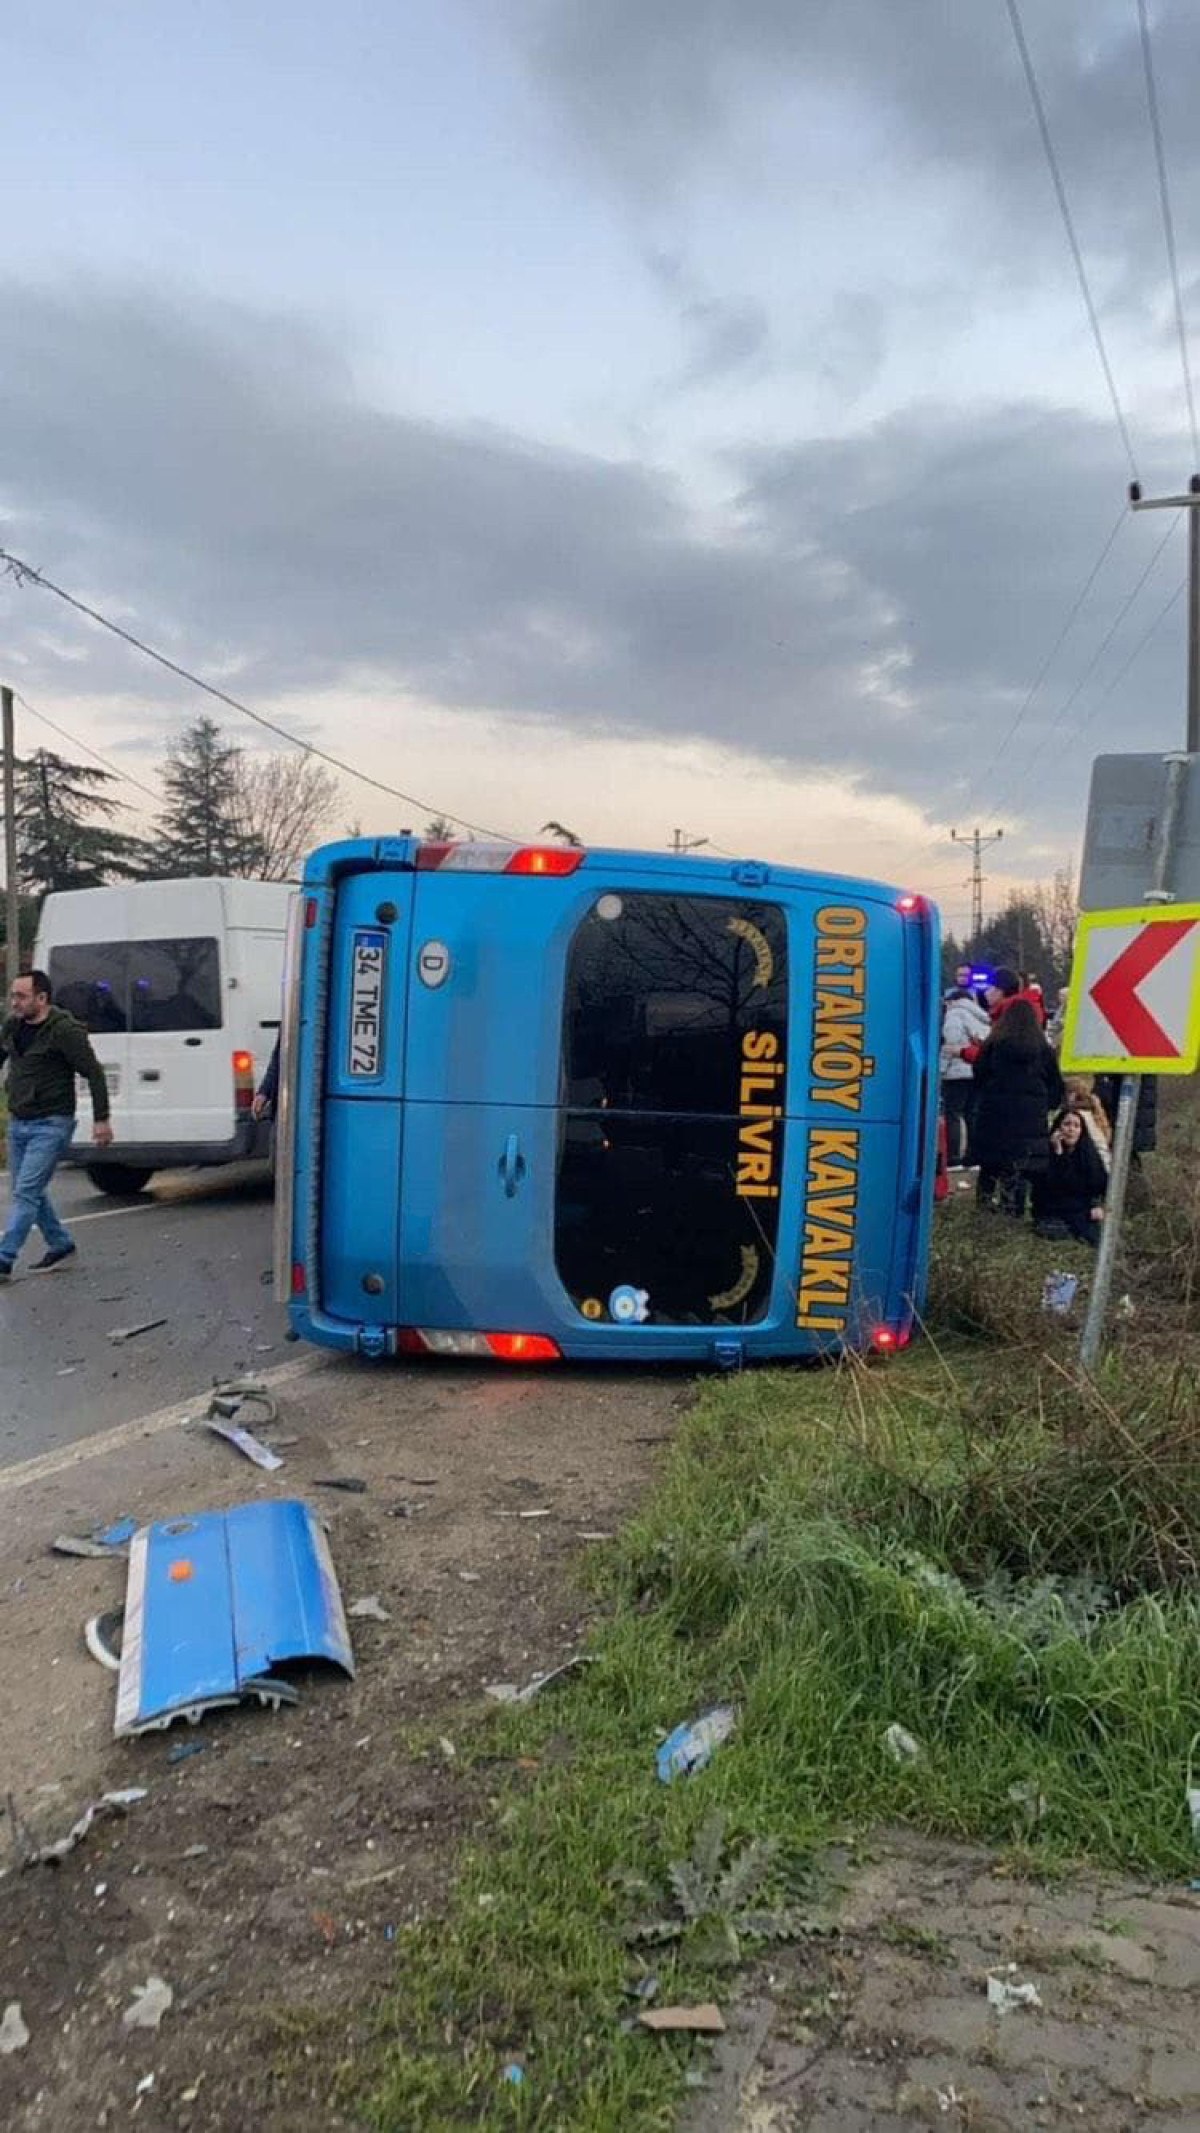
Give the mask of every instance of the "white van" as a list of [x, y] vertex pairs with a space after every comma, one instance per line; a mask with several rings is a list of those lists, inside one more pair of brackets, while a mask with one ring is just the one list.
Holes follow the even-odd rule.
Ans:
[[93, 1146], [90, 1101], [82, 1089], [78, 1133], [66, 1160], [82, 1166], [99, 1190], [116, 1194], [139, 1191], [159, 1168], [223, 1164], [270, 1153], [270, 1124], [253, 1122], [250, 1107], [278, 1034], [285, 929], [292, 890], [287, 883], [191, 877], [50, 894], [42, 907], [34, 963], [51, 977], [54, 1001], [86, 1024], [107, 1077], [115, 1138], [106, 1150]]

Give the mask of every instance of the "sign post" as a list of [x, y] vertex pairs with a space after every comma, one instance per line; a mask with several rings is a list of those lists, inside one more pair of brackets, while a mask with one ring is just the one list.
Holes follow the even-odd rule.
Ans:
[[1171, 878], [1179, 821], [1193, 758], [1180, 754], [1165, 758], [1161, 806], [1152, 815], [1153, 859], [1142, 905], [1131, 909], [1091, 910], [1080, 918], [1071, 976], [1061, 1058], [1064, 1070], [1107, 1071], [1121, 1074], [1108, 1197], [1080, 1353], [1083, 1367], [1093, 1369], [1100, 1356], [1132, 1158], [1140, 1075], [1147, 1073], [1192, 1073], [1200, 1062], [1200, 904], [1173, 904]]

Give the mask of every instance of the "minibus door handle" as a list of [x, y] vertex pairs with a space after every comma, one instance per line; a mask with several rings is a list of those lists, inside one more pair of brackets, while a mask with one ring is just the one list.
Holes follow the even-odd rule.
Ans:
[[513, 1198], [526, 1172], [527, 1166], [521, 1153], [517, 1133], [510, 1133], [507, 1138], [498, 1167], [507, 1197]]

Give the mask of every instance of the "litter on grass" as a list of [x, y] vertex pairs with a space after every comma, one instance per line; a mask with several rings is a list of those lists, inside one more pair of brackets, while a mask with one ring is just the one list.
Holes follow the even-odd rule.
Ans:
[[679, 1725], [658, 1748], [656, 1759], [660, 1782], [669, 1783], [681, 1775], [691, 1774], [704, 1768], [718, 1747], [729, 1738], [736, 1725], [736, 1711], [732, 1705], [717, 1705], [693, 1721]]
[[649, 2031], [703, 2034], [722, 2034], [726, 2026], [718, 2006], [714, 2003], [702, 2003], [695, 2005], [681, 2005], [646, 2009], [636, 2018], [641, 2026]]
[[920, 1744], [914, 1736], [896, 1722], [887, 1727], [883, 1737], [885, 1747], [896, 1763], [901, 1764], [918, 1760], [923, 1752]]
[[528, 1704], [546, 1688], [577, 1669], [594, 1663], [594, 1655], [578, 1654], [554, 1669], [534, 1675], [523, 1687], [511, 1682], [498, 1682], [485, 1685], [484, 1694], [495, 1702], [507, 1704]]

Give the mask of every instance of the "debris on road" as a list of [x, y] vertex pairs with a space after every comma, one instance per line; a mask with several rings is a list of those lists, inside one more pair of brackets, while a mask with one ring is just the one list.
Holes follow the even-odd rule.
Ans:
[[384, 1623], [390, 1620], [389, 1614], [383, 1607], [377, 1594], [369, 1594], [352, 1601], [347, 1611], [351, 1618], [372, 1620]]
[[0, 2055], [9, 2055], [26, 2047], [30, 2040], [30, 2032], [23, 2019], [21, 2005], [16, 2000], [6, 2004], [0, 2024]]
[[186, 1740], [177, 1743], [168, 1750], [166, 1760], [169, 1765], [176, 1765], [206, 1751], [211, 1744], [204, 1740]]
[[272, 1472], [281, 1468], [284, 1463], [282, 1458], [248, 1430], [235, 1424], [224, 1421], [211, 1412], [202, 1419], [207, 1430], [229, 1443], [264, 1471]]
[[51, 1544], [51, 1552], [67, 1555], [101, 1559], [125, 1556], [128, 1545], [137, 1529], [137, 1521], [131, 1517], [124, 1517], [105, 1527], [94, 1528], [88, 1535], [59, 1535]]
[[722, 2034], [726, 2026], [718, 2006], [712, 2002], [693, 2005], [678, 2005], [644, 2010], [637, 2018], [640, 2025], [650, 2031], [703, 2034]]
[[362, 1494], [367, 1492], [367, 1482], [357, 1477], [341, 1476], [343, 1477], [327, 1477], [316, 1480], [313, 1485], [320, 1488], [343, 1491], [347, 1493]]
[[1067, 1315], [1075, 1300], [1079, 1285], [1078, 1277], [1070, 1272], [1056, 1271], [1044, 1277], [1042, 1303], [1043, 1310], [1054, 1315]]
[[897, 1723], [892, 1723], [886, 1729], [883, 1738], [884, 1745], [895, 1762], [901, 1764], [918, 1760], [923, 1752], [920, 1742], [902, 1726]]
[[121, 2017], [123, 2025], [128, 2030], [139, 2029], [157, 2031], [165, 2014], [174, 2002], [174, 1989], [161, 1977], [150, 1975], [144, 1985], [134, 1986], [134, 2000]]
[[62, 1861], [88, 1833], [96, 1820], [111, 1814], [121, 1814], [148, 1796], [146, 1787], [131, 1787], [107, 1792], [91, 1803], [62, 1838], [31, 1851], [26, 1858], [25, 1865], [51, 1864], [56, 1865]]
[[240, 1504], [227, 1510], [157, 1522], [138, 1531], [131, 1547], [114, 1732], [119, 1739], [166, 1727], [179, 1718], [196, 1724], [207, 1711], [251, 1700], [275, 1709], [298, 1701], [298, 1692], [274, 1670], [294, 1659], [326, 1660], [353, 1678], [354, 1662], [343, 1606], [326, 1539], [315, 1513], [301, 1501]]
[[1043, 2004], [1036, 1985], [1031, 1982], [1019, 1982], [1016, 1978], [1016, 1964], [1009, 1964], [1004, 1975], [989, 1973], [986, 1980], [987, 2003], [1000, 2015], [1021, 2009], [1041, 2009]]
[[679, 1725], [658, 1748], [656, 1760], [659, 1780], [669, 1784], [679, 1775], [691, 1774], [705, 1767], [715, 1751], [732, 1733], [736, 1724], [736, 1711], [732, 1705], [717, 1705], [696, 1719]]
[[97, 1614], [89, 1618], [84, 1626], [84, 1640], [90, 1655], [108, 1670], [119, 1673], [124, 1620], [124, 1607], [117, 1607]]
[[159, 1329], [169, 1323], [165, 1316], [138, 1323], [127, 1327], [110, 1330], [108, 1337], [113, 1344], [122, 1344], [150, 1331]]

